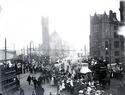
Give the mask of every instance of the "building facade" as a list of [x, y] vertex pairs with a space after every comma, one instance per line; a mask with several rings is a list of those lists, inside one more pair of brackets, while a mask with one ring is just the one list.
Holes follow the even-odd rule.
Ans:
[[55, 30], [50, 36], [50, 56], [51, 62], [56, 62], [65, 58], [69, 55], [69, 46], [64, 42], [63, 41], [60, 36]]
[[110, 63], [119, 62], [123, 62], [123, 58], [124, 44], [124, 37], [120, 35], [118, 35], [118, 29], [120, 24], [118, 20], [117, 21], [116, 13], [114, 13], [111, 9], [108, 16], [106, 13], [102, 14], [96, 14], [96, 12], [94, 16], [90, 16], [90, 56], [96, 58], [102, 58], [110, 62]]
[[[6, 60], [8, 60], [12, 59], [17, 57], [16, 51], [6, 51]], [[5, 50], [0, 50], [0, 61], [1, 61], [5, 60]]]
[[62, 49], [62, 40], [56, 31], [52, 33], [50, 37], [50, 46], [51, 50], [50, 51], [51, 62], [55, 62], [60, 59], [63, 54]]

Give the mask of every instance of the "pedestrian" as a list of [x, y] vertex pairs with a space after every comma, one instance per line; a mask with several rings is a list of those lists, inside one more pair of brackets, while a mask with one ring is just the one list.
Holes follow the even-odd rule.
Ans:
[[46, 77], [45, 79], [45, 74], [43, 74], [43, 81], [44, 85], [45, 83]]
[[51, 91], [50, 94], [51, 95], [52, 95]]
[[36, 89], [38, 85], [38, 83], [35, 77], [33, 77], [33, 82], [35, 90]]
[[44, 91], [45, 91], [43, 87], [41, 87], [41, 95], [44, 95]]
[[34, 90], [33, 92], [32, 90], [32, 95], [36, 95]]
[[31, 82], [31, 76], [29, 75], [27, 79], [27, 80], [30, 86]]
[[40, 85], [35, 89], [36, 91], [36, 95], [44, 95], [44, 88]]
[[24, 91], [21, 87], [20, 89], [20, 95], [25, 95], [24, 92]]
[[50, 85], [51, 84], [53, 87], [54, 83], [54, 77], [52, 76]]
[[42, 79], [41, 74], [38, 78], [38, 84], [42, 85], [40, 84], [42, 84]]
[[23, 72], [25, 75], [25, 67], [23, 67]]

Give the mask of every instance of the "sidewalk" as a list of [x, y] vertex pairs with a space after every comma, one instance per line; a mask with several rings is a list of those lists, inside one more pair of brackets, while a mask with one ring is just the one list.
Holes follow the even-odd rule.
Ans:
[[[20, 86], [24, 91], [24, 95], [32, 95], [33, 90], [34, 92], [34, 87], [32, 81], [30, 86], [29, 84], [28, 86], [27, 78], [29, 74], [32, 76], [36, 76], [34, 77], [39, 78], [37, 77], [41, 74], [40, 73], [34, 74], [26, 73], [25, 74], [21, 74], [20, 77]], [[20, 95], [20, 91], [18, 91], [13, 94], [14, 95]]]
[[57, 87], [55, 86], [51, 86], [50, 84], [46, 83], [47, 84], [43, 84], [42, 86], [44, 89], [45, 90], [44, 95], [50, 95], [50, 91], [52, 94], [53, 95], [57, 95]]
[[[40, 73], [34, 74], [27, 73], [25, 74], [21, 74], [20, 77], [20, 85], [22, 86], [20, 86], [24, 91], [24, 95], [32, 95], [32, 93], [34, 90], [34, 86], [32, 82], [31, 81], [31, 85], [29, 85], [27, 81], [26, 81], [29, 74], [32, 76], [32, 75], [36, 77], [37, 79], [39, 77]], [[56, 86], [52, 86], [48, 83], [44, 83], [46, 84], [42, 84], [42, 86], [44, 89], [45, 90], [44, 95], [50, 95], [50, 91], [52, 94], [53, 95], [57, 95], [57, 87]], [[64, 91], [60, 94], [63, 95], [72, 95], [68, 93], [69, 92]], [[20, 91], [19, 90], [12, 95], [20, 95]]]

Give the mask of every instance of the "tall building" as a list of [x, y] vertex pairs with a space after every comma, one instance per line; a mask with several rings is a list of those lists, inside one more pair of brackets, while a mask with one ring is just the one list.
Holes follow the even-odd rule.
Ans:
[[96, 14], [96, 12], [94, 16], [90, 16], [90, 55], [91, 57], [95, 57], [100, 58], [100, 57], [110, 62], [110, 63], [113, 62], [123, 62], [123, 58], [124, 44], [124, 37], [120, 35], [117, 34], [118, 30], [120, 24], [118, 20], [117, 21], [116, 13], [114, 13], [111, 9], [108, 16], [106, 13], [102, 14]]
[[50, 45], [49, 40], [49, 22], [47, 16], [46, 18], [42, 17], [42, 39], [43, 43], [42, 46], [43, 54], [47, 56], [49, 56]]
[[122, 24], [124, 22], [125, 24], [125, 1], [120, 1], [120, 10], [119, 8], [120, 12], [120, 17]]

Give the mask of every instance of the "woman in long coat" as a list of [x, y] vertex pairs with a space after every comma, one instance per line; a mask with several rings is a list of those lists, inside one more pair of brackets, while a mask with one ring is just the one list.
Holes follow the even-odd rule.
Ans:
[[54, 77], [52, 75], [51, 82], [51, 83], [49, 84], [54, 85]]

